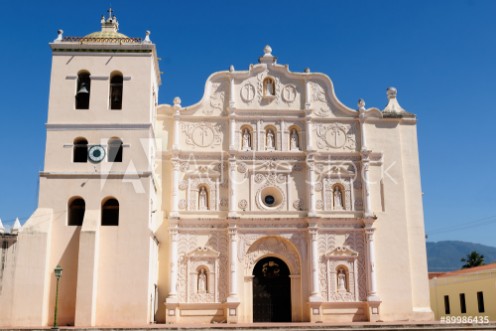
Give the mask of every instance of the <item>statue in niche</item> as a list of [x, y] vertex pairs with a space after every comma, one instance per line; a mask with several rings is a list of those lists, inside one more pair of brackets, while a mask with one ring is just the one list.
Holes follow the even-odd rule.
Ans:
[[273, 96], [275, 95], [274, 84], [272, 80], [273, 79], [267, 78], [265, 82], [265, 96]]
[[299, 137], [297, 132], [296, 129], [294, 129], [291, 131], [290, 138], [290, 149], [293, 150], [299, 150]]
[[198, 202], [199, 200], [199, 204], [198, 206], [199, 210], [208, 210], [207, 193], [205, 187], [202, 186], [200, 189], [199, 193], [199, 197]]
[[337, 291], [340, 292], [345, 292], [347, 291], [346, 284], [346, 274], [344, 270], [343, 269], [339, 269], [337, 275]]
[[206, 293], [208, 292], [207, 285], [207, 277], [206, 272], [204, 268], [202, 268], [199, 270], [198, 277], [197, 292], [200, 293]]
[[247, 128], [243, 130], [242, 139], [242, 150], [251, 150], [251, 136]]
[[275, 143], [274, 134], [272, 130], [270, 128], [267, 132], [266, 139], [266, 148], [267, 150], [271, 150], [275, 149]]
[[337, 210], [343, 210], [343, 205], [342, 192], [341, 190], [337, 185], [334, 189], [333, 193], [334, 199], [334, 209]]

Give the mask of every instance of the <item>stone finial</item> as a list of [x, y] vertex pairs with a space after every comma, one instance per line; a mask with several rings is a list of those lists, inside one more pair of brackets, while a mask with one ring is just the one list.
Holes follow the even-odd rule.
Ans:
[[396, 98], [397, 94], [397, 89], [394, 87], [388, 87], [387, 90], [387, 95], [388, 99], [391, 99]]
[[0, 234], [4, 234], [5, 232], [5, 228], [3, 224], [1, 218], [0, 221]]
[[56, 40], [55, 38], [54, 42], [61, 42], [63, 39], [63, 35], [64, 31], [60, 29], [57, 31], [57, 35], [58, 33]]
[[179, 97], [175, 97], [173, 100], [173, 105], [179, 107], [181, 107], [181, 98]]
[[309, 67], [306, 67], [304, 70], [305, 73], [310, 73], [311, 71]]
[[272, 55], [272, 48], [268, 45], [266, 45], [264, 49], [264, 55], [259, 58], [259, 63], [273, 64], [276, 63], [277, 58]]
[[144, 43], [152, 43], [149, 36], [150, 36], [151, 33], [148, 29], [145, 33], [145, 36]]
[[358, 101], [358, 109], [359, 111], [363, 111], [367, 110], [365, 108], [365, 103], [364, 99], [360, 98]]
[[235, 69], [233, 65], [230, 65], [229, 69], [229, 73], [230, 71], [231, 73], [235, 71]]
[[21, 229], [22, 228], [21, 224], [18, 217], [17, 219], [16, 217], [16, 219], [11, 229], [11, 233], [13, 234], [17, 234]]
[[388, 103], [386, 107], [384, 108], [383, 113], [385, 115], [392, 117], [414, 116], [415, 115], [409, 113], [404, 109], [401, 107], [396, 97], [397, 97], [397, 89], [394, 87], [388, 87], [387, 90]]

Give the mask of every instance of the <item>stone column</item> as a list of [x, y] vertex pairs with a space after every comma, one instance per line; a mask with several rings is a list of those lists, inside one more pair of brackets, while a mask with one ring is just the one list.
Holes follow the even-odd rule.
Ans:
[[229, 240], [230, 244], [229, 255], [229, 270], [230, 274], [229, 283], [229, 295], [227, 299], [228, 302], [239, 302], [238, 294], [238, 290], [237, 259], [237, 251], [238, 247], [237, 238], [237, 229], [236, 224], [230, 224], [228, 229], [229, 233]]
[[171, 193], [172, 198], [171, 209], [169, 216], [171, 218], [178, 218], [179, 216], [178, 210], [179, 200], [179, 193], [178, 189], [180, 172], [180, 165], [179, 158], [177, 157], [173, 157], [172, 162], [172, 195]]
[[308, 217], [316, 217], [316, 203], [315, 186], [315, 182], [314, 163], [313, 159], [308, 159], [307, 162], [307, 180], [308, 182], [306, 186], [307, 187], [308, 209]]
[[177, 292], [178, 282], [178, 228], [177, 224], [172, 224], [169, 230], [170, 242], [170, 257], [169, 255], [170, 261], [170, 291], [168, 296], [166, 300], [168, 304], [169, 303], [174, 303], [178, 302]]
[[228, 217], [231, 218], [236, 218], [237, 216], [237, 195], [236, 174], [236, 160], [233, 156], [229, 160], [229, 190], [230, 194], [229, 203], [229, 210]]
[[368, 256], [368, 264], [367, 262], [369, 277], [369, 287], [368, 292], [367, 301], [378, 301], [380, 300], [377, 295], [376, 290], [376, 286], [375, 260], [375, 247], [373, 234], [374, 234], [375, 229], [368, 227], [370, 228], [366, 228], [366, 236]]
[[373, 217], [373, 213], [371, 209], [370, 188], [369, 177], [369, 169], [370, 161], [369, 157], [370, 151], [366, 150], [362, 150], [361, 155], [362, 153], [362, 167], [363, 193], [363, 197], [364, 215], [367, 219]]
[[319, 259], [318, 244], [318, 229], [316, 224], [310, 224], [309, 227], [310, 245], [309, 249], [311, 261], [311, 294], [309, 300], [311, 302], [321, 302], [322, 300], [319, 283], [319, 264], [318, 257]]

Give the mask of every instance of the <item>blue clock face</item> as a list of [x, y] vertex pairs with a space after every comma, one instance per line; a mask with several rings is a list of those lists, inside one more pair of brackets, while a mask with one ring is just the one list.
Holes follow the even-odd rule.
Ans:
[[105, 149], [100, 145], [95, 145], [91, 146], [88, 152], [88, 156], [90, 161], [95, 163], [99, 163], [100, 162], [104, 159], [105, 155]]

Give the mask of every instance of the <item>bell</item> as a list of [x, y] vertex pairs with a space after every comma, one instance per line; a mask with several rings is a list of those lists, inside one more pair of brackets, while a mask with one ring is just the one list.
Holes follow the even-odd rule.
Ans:
[[77, 93], [78, 95], [81, 94], [89, 94], [89, 91], [88, 91], [86, 82], [82, 82], [79, 89]]

